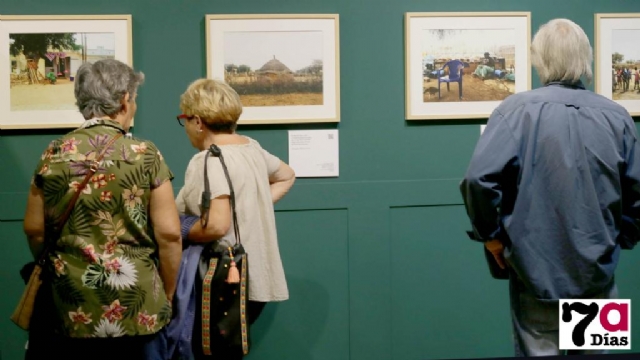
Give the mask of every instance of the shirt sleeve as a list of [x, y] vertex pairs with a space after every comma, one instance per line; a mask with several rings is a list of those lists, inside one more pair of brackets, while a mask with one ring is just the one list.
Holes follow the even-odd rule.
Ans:
[[638, 143], [638, 138], [637, 131], [632, 119], [626, 119], [627, 127], [625, 133], [625, 170], [622, 175], [622, 222], [618, 242], [623, 249], [633, 249], [640, 239], [640, 147]]
[[42, 154], [32, 174], [31, 183], [33, 185], [40, 189], [44, 189], [44, 177], [52, 172], [50, 165], [50, 159], [53, 154], [54, 150], [54, 143], [56, 142], [51, 142], [47, 148]]
[[273, 175], [280, 167], [281, 161], [281, 159], [274, 155], [269, 152], [263, 148], [256, 141], [256, 144], [258, 147], [263, 157], [266, 164], [268, 175], [269, 177]]
[[151, 189], [155, 189], [167, 181], [171, 181], [174, 179], [174, 175], [168, 166], [160, 151], [155, 145], [152, 144], [147, 147], [145, 154], [145, 163], [149, 163], [148, 160], [149, 158], [151, 165], [149, 168], [149, 179], [151, 182]]
[[208, 162], [208, 170], [207, 168], [209, 182], [210, 186], [211, 199], [226, 195], [230, 195], [230, 190], [227, 179], [224, 172], [220, 159], [212, 156], [207, 156], [206, 158]]
[[[213, 157], [207, 152], [196, 155], [192, 158], [187, 167], [185, 174], [185, 186], [181, 190], [177, 198], [177, 205], [184, 204], [185, 213], [189, 213], [188, 209], [195, 204], [188, 201], [197, 198], [197, 206], [201, 206], [203, 193], [205, 189], [204, 184], [204, 161], [208, 161], [207, 166], [207, 172], [210, 194], [208, 199], [214, 199], [218, 197], [230, 194], [228, 183], [219, 158]], [[180, 198], [182, 195], [182, 202]]]
[[39, 160], [33, 173], [31, 179], [31, 184], [35, 186], [40, 189], [43, 189], [44, 185], [43, 171], [47, 169], [48, 165], [46, 160]]
[[177, 211], [178, 209], [179, 214], [185, 214], [186, 212], [186, 204], [184, 196], [185, 189], [183, 186], [179, 191], [175, 201], [176, 201]]
[[501, 115], [498, 111], [494, 111], [489, 120], [486, 127], [477, 144], [465, 176], [460, 185], [462, 195], [465, 207], [473, 228], [473, 239], [482, 242], [500, 238], [502, 230], [499, 211], [503, 196], [503, 189], [506, 181], [516, 180], [506, 178], [507, 173], [518, 173], [508, 170], [518, 166], [518, 148], [508, 120]]

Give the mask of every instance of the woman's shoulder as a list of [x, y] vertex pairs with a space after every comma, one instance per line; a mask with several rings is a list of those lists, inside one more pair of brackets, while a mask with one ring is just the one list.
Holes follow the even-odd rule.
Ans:
[[256, 143], [254, 139], [248, 136], [239, 134], [234, 134], [234, 135], [227, 137], [217, 144], [222, 149], [240, 149], [245, 148], [252, 145]]
[[159, 150], [158, 146], [152, 141], [147, 139], [142, 138], [135, 136], [130, 133], [129, 133], [122, 137], [122, 141], [123, 141], [132, 145], [136, 145], [141, 146], [148, 149], [155, 150]]
[[251, 137], [244, 135], [239, 135], [248, 141], [246, 143], [248, 146], [257, 148], [262, 149], [262, 147], [259, 141]]
[[201, 163], [208, 152], [208, 150], [201, 150], [203, 151], [199, 151], [192, 156], [189, 161], [189, 164], [194, 163]]
[[193, 174], [194, 172], [197, 173], [203, 172], [204, 168], [204, 159], [208, 152], [207, 150], [203, 150], [194, 154], [190, 159], [187, 165], [186, 171], [187, 175]]
[[234, 138], [229, 139], [219, 146], [223, 152], [228, 151], [236, 152], [237, 151], [244, 152], [248, 150], [252, 150], [257, 148], [261, 149], [260, 143], [256, 140], [248, 136], [244, 135], [236, 134]]

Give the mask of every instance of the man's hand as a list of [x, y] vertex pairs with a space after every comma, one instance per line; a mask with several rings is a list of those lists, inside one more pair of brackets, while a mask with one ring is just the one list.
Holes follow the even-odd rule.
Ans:
[[504, 251], [504, 246], [500, 240], [495, 239], [485, 242], [485, 246], [489, 252], [491, 252], [496, 261], [500, 267], [500, 268], [504, 269], [506, 268], [506, 264], [503, 253]]

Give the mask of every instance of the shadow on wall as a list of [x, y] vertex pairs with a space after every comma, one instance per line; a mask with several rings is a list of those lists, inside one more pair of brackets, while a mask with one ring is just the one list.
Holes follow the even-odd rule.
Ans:
[[3, 240], [3, 249], [0, 253], [0, 284], [2, 284], [2, 296], [0, 296], [0, 337], [0, 359], [20, 359], [24, 358], [25, 346], [28, 334], [10, 321], [9, 318], [19, 301], [25, 286], [25, 285], [19, 274], [20, 270], [24, 264], [31, 260], [26, 239], [22, 230], [22, 220], [16, 221], [0, 221], [0, 233]]

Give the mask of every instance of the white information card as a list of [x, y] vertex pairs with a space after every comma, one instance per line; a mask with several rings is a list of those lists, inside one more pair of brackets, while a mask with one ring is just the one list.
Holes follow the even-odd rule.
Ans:
[[338, 129], [331, 130], [292, 130], [288, 132], [289, 136], [289, 164], [294, 170], [297, 178], [304, 177], [337, 177], [339, 174], [339, 150]]

